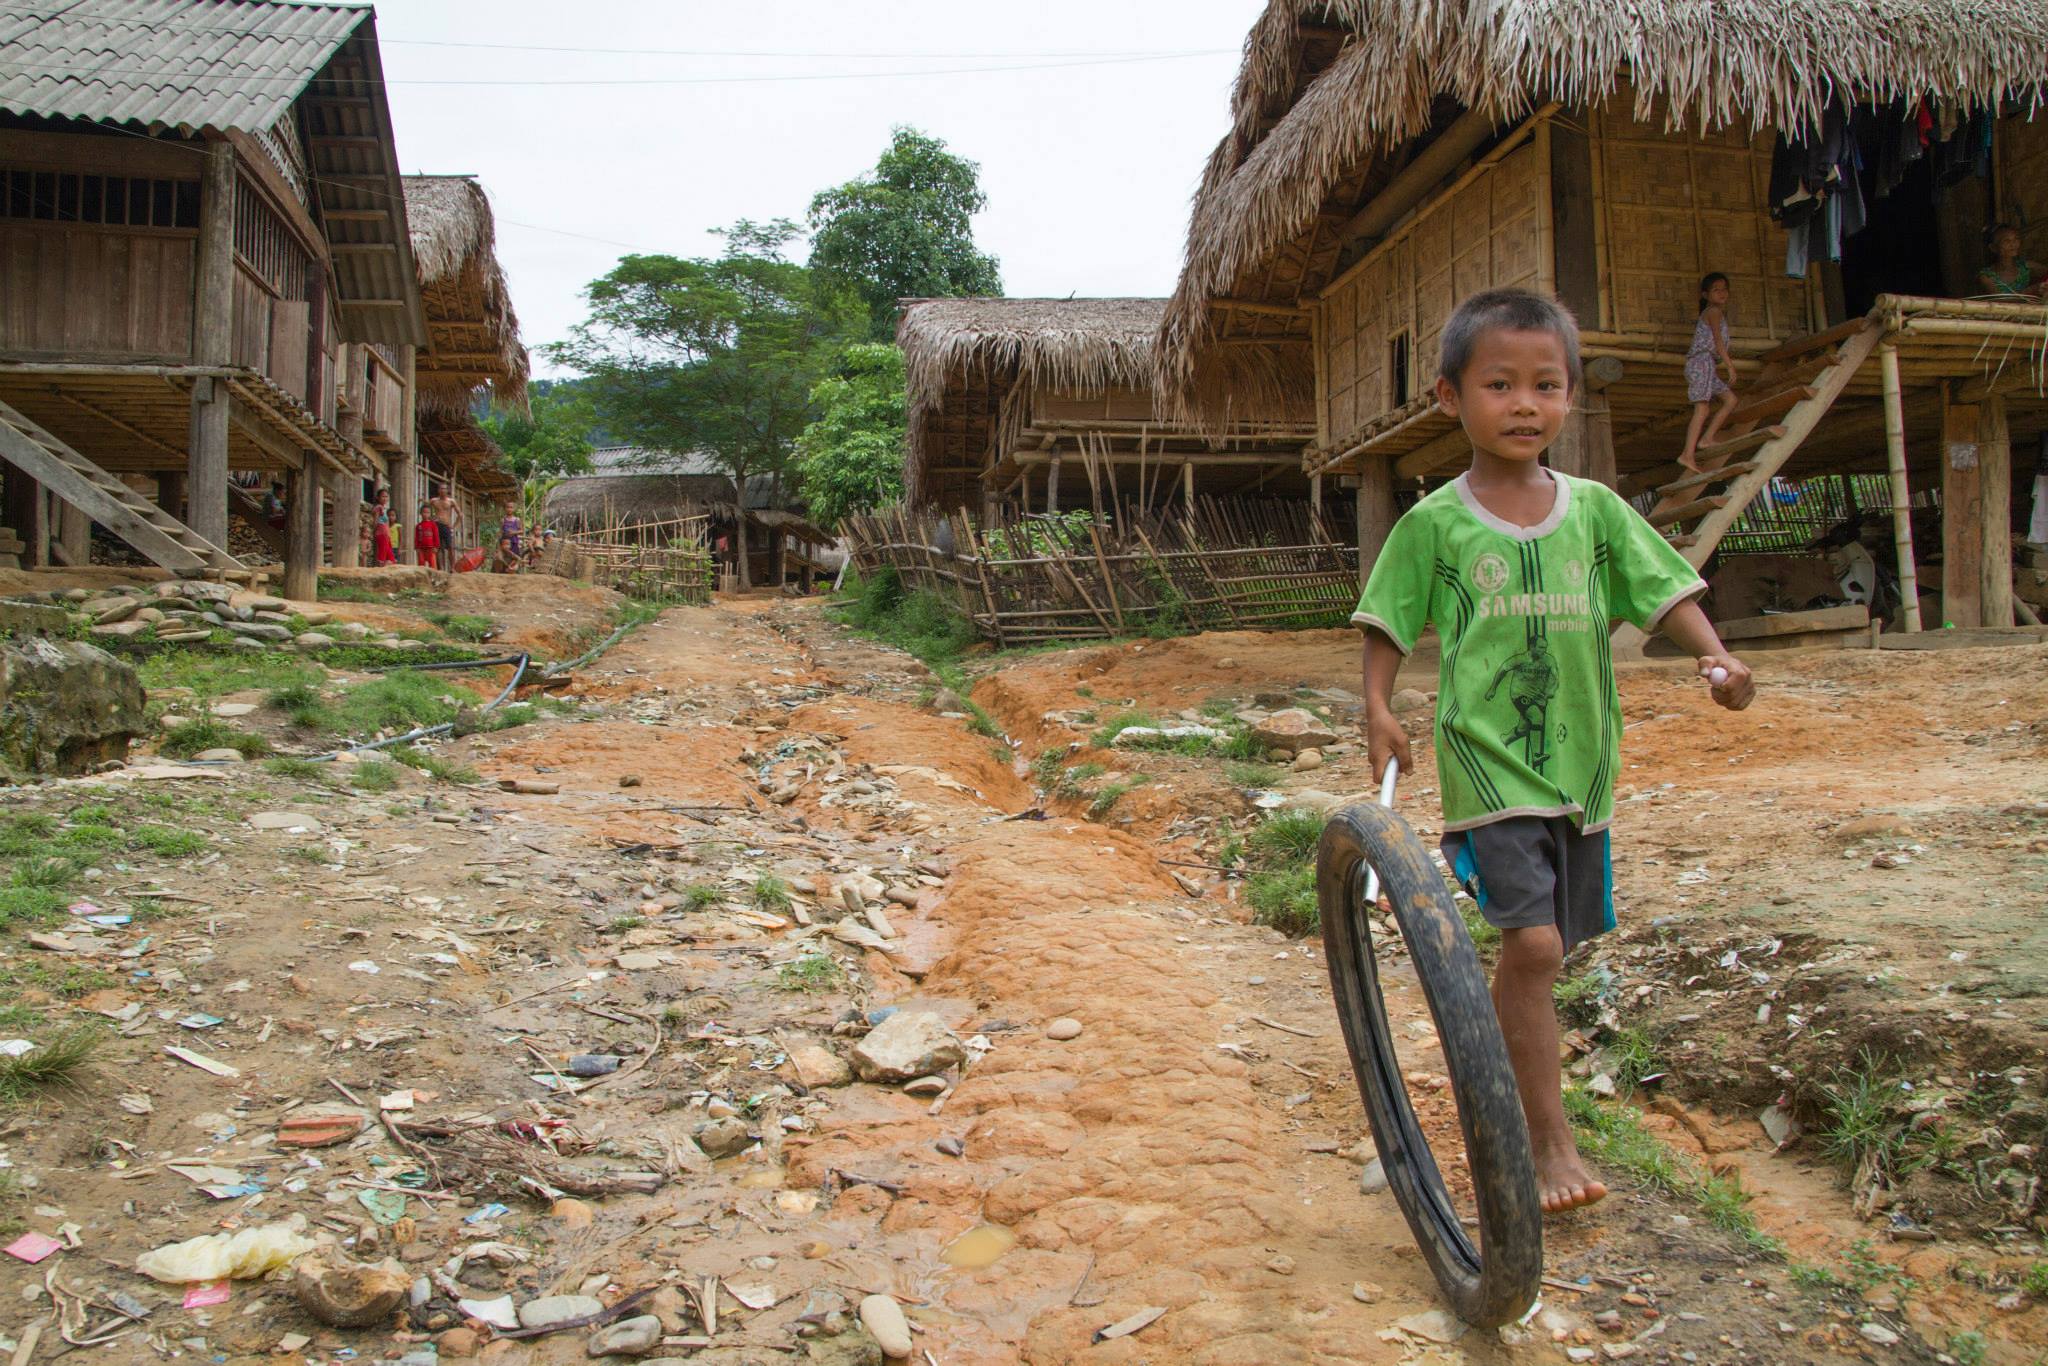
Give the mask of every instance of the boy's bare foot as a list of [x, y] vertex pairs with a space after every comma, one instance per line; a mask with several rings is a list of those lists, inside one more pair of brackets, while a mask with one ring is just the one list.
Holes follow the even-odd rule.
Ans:
[[1605, 1185], [1587, 1171], [1574, 1145], [1568, 1142], [1550, 1149], [1538, 1148], [1534, 1155], [1541, 1206], [1546, 1213], [1556, 1213], [1597, 1203], [1608, 1193]]
[[1690, 472], [1696, 473], [1700, 472], [1697, 457], [1689, 451], [1682, 454], [1677, 458], [1677, 462], [1685, 469]]

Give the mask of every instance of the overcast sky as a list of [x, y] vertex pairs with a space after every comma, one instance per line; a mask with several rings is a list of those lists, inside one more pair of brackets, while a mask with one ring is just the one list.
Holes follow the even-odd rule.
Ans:
[[1177, 275], [1191, 194], [1206, 156], [1224, 131], [1237, 54], [1262, 0], [1038, 0], [1001, 6], [943, 0], [378, 0], [378, 26], [404, 171], [478, 174], [496, 206], [499, 248], [529, 348], [560, 338], [582, 315], [581, 289], [627, 252], [714, 255], [722, 244], [706, 231], [743, 218], [803, 217], [813, 193], [870, 169], [898, 123], [919, 127], [980, 164], [989, 208], [974, 223], [978, 245], [999, 257], [1005, 292], [1020, 296], [1166, 295]]

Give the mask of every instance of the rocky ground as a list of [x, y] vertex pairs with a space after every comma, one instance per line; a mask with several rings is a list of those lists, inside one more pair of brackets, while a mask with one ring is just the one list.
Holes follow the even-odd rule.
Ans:
[[[65, 1083], [17, 1085], [0, 1119], [0, 1327], [37, 1362], [93, 1339], [94, 1360], [584, 1360], [607, 1353], [730, 1365], [775, 1362], [1069, 1363], [2038, 1361], [2048, 1342], [2038, 1182], [2043, 1134], [2041, 889], [2048, 866], [2048, 649], [1766, 656], [1758, 708], [1728, 718], [1675, 666], [1626, 671], [1627, 752], [1617, 836], [1624, 928], [1568, 969], [1580, 1113], [1616, 1195], [1548, 1227], [1545, 1302], [1527, 1326], [1482, 1334], [1447, 1319], [1391, 1197], [1375, 1186], [1370, 1139], [1331, 1010], [1319, 943], [1255, 923], [1243, 870], [1271, 809], [1309, 809], [1368, 786], [1355, 732], [1356, 637], [1228, 634], [1006, 658], [955, 698], [909, 657], [856, 636], [815, 605], [743, 602], [670, 611], [579, 671], [557, 708], [433, 747], [431, 765], [162, 764], [5, 793], [9, 907], [60, 909], [0, 926], [1, 1034], [57, 1048], [87, 1023], [97, 1044]], [[1455, 1121], [1414, 977], [1393, 944], [1381, 959], [1412, 1089], [1456, 1186]], [[291, 721], [257, 689], [164, 704], [219, 713], [290, 748]], [[378, 631], [418, 625], [429, 605], [398, 597], [334, 607]], [[1223, 732], [1134, 751], [1104, 733], [1137, 720]], [[562, 647], [597, 635], [603, 609], [553, 627], [544, 593], [521, 608]], [[181, 1266], [161, 1248], [216, 1234], [245, 1265]], [[1419, 829], [1432, 815], [1427, 765], [1402, 797]], [[1274, 764], [1256, 733], [1316, 757]], [[290, 1273], [255, 1273], [315, 1242]]]

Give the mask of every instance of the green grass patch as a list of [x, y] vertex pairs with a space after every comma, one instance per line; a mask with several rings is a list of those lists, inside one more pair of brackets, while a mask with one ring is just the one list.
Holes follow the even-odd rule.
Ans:
[[540, 712], [534, 705], [527, 703], [514, 703], [488, 714], [485, 718], [485, 731], [497, 731], [529, 724], [539, 719]]
[[1064, 767], [1048, 790], [1057, 797], [1075, 799], [1087, 795], [1086, 784], [1101, 776], [1106, 770], [1102, 764], [1090, 762]]
[[699, 912], [718, 904], [723, 900], [723, 893], [715, 886], [700, 883], [688, 886], [680, 892], [680, 909], [689, 912]]
[[1211, 742], [1211, 752], [1225, 760], [1248, 761], [1261, 759], [1263, 748], [1247, 728], [1235, 727], [1230, 729], [1227, 735], [1222, 739]]
[[63, 916], [70, 897], [58, 891], [48, 888], [0, 886], [0, 927], [16, 924], [39, 925], [51, 923]]
[[304, 780], [320, 778], [329, 766], [306, 759], [294, 757], [274, 757], [265, 761], [263, 767], [266, 772], [276, 776]]
[[472, 785], [481, 781], [481, 775], [473, 768], [455, 763], [414, 745], [395, 746], [386, 752], [397, 762], [425, 773], [439, 780], [462, 786]]
[[322, 677], [320, 669], [299, 657], [277, 651], [223, 650], [170, 646], [153, 653], [136, 665], [144, 686], [151, 689], [189, 688], [201, 702], [230, 693], [249, 690], [272, 690], [316, 682]]
[[121, 831], [109, 825], [96, 823], [73, 823], [63, 828], [55, 837], [54, 843], [67, 850], [85, 851], [118, 847], [125, 841]]
[[1777, 1241], [1761, 1231], [1747, 1207], [1747, 1196], [1733, 1179], [1702, 1171], [1694, 1162], [1664, 1144], [1644, 1127], [1640, 1111], [1627, 1105], [1603, 1105], [1582, 1089], [1573, 1086], [1564, 1092], [1564, 1105], [1584, 1155], [1607, 1170], [1625, 1173], [1632, 1179], [1663, 1194], [1692, 1203], [1712, 1225], [1732, 1235], [1754, 1251], [1775, 1255], [1783, 1251]]
[[426, 618], [446, 635], [454, 639], [470, 642], [483, 642], [498, 631], [498, 625], [492, 618], [480, 615], [440, 612], [427, 612]]
[[38, 1041], [37, 1047], [18, 1057], [0, 1057], [0, 1100], [16, 1102], [40, 1088], [68, 1082], [89, 1062], [101, 1044], [104, 1034], [92, 1025], [75, 1025]]
[[1468, 934], [1476, 949], [1484, 955], [1497, 948], [1501, 938], [1500, 930], [1487, 921], [1474, 900], [1468, 897], [1455, 899], [1455, 904]]
[[1878, 1174], [1889, 1176], [1907, 1170], [1910, 1165], [1907, 1142], [1908, 1126], [1892, 1115], [1892, 1103], [1899, 1093], [1883, 1058], [1865, 1051], [1854, 1069], [1837, 1072], [1831, 1082], [1820, 1087], [1821, 1122], [1816, 1133], [1823, 1153], [1847, 1171], [1856, 1171], [1868, 1160]]
[[1135, 775], [1128, 778], [1107, 784], [1096, 792], [1089, 805], [1087, 814], [1091, 819], [1100, 820], [1109, 814], [1126, 795], [1145, 781], [1143, 775]]
[[486, 657], [473, 648], [443, 643], [429, 643], [424, 648], [400, 649], [370, 643], [354, 642], [323, 647], [314, 653], [320, 662], [335, 670], [361, 671], [398, 670], [429, 663], [469, 662]]
[[1091, 745], [1098, 748], [1107, 748], [1112, 746], [1123, 731], [1136, 727], [1157, 727], [1160, 723], [1156, 717], [1145, 711], [1135, 710], [1121, 712], [1093, 733], [1090, 740]]
[[1973, 1330], [1965, 1330], [1951, 1334], [1947, 1343], [1948, 1354], [1953, 1357], [1958, 1366], [1985, 1366], [1988, 1360], [1989, 1344], [1986, 1334]]
[[131, 840], [134, 847], [160, 857], [169, 858], [184, 858], [203, 852], [208, 846], [207, 836], [197, 831], [151, 824], [137, 827], [132, 833]]
[[1250, 832], [1248, 843], [1254, 857], [1265, 863], [1314, 863], [1325, 820], [1319, 813], [1301, 810], [1277, 812], [1269, 816]]
[[367, 735], [381, 731], [403, 732], [425, 726], [436, 726], [453, 720], [462, 705], [475, 705], [481, 700], [466, 688], [434, 675], [399, 671], [348, 690], [333, 707], [342, 728], [352, 735]]
[[223, 748], [232, 749], [246, 758], [253, 758], [267, 753], [270, 747], [264, 737], [240, 730], [211, 716], [185, 721], [163, 733], [159, 746], [160, 752], [173, 758], [188, 758], [210, 749]]
[[388, 762], [378, 761], [362, 761], [346, 770], [349, 783], [357, 790], [370, 793], [380, 793], [392, 790], [399, 784], [397, 765]]
[[751, 898], [754, 905], [761, 910], [779, 913], [788, 911], [793, 904], [789, 884], [779, 876], [768, 874], [759, 878], [754, 885]]
[[1560, 978], [1553, 986], [1553, 999], [1559, 1018], [1570, 1026], [1584, 1027], [1590, 1025], [1597, 1019], [1600, 1000], [1606, 988], [1606, 982], [1600, 974], [1591, 971], [1573, 976]]
[[58, 889], [68, 886], [76, 877], [79, 870], [76, 864], [66, 858], [38, 856], [22, 860], [15, 864], [8, 878], [8, 886], [25, 889]]
[[873, 576], [853, 582], [837, 609], [840, 619], [856, 629], [905, 650], [932, 667], [957, 660], [976, 639], [973, 624], [941, 596], [922, 590], [906, 590], [892, 567], [882, 569]]
[[1622, 1093], [1629, 1094], [1638, 1089], [1645, 1078], [1664, 1070], [1653, 1040], [1639, 1026], [1618, 1030], [1604, 1046], [1602, 1052], [1612, 1070], [1613, 1079]]
[[840, 964], [826, 954], [810, 953], [782, 965], [777, 972], [777, 985], [781, 990], [795, 992], [813, 992], [834, 989], [845, 982], [845, 974]]
[[1272, 927], [1289, 936], [1302, 937], [1318, 932], [1320, 925], [1316, 872], [1312, 863], [1298, 864], [1268, 869], [1252, 875], [1245, 884], [1245, 900], [1253, 908], [1255, 923]]
[[2031, 1264], [2020, 1280], [2020, 1288], [2030, 1296], [2037, 1300], [2048, 1300], [2048, 1262], [2037, 1261]]

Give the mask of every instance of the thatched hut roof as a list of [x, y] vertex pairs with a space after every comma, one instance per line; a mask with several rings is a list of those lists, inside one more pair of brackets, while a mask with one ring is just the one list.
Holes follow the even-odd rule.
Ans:
[[[1627, 78], [1641, 116], [1700, 126], [1803, 127], [1838, 97], [1887, 100], [1924, 95], [1974, 105], [2012, 98], [2039, 106], [2048, 74], [2048, 8], [2032, 0], [1633, 0], [1272, 0], [1249, 36], [1232, 103], [1232, 128], [1212, 155], [1195, 197], [1182, 278], [1168, 307], [1158, 357], [1161, 394], [1179, 410], [1213, 414], [1226, 393], [1257, 405], [1300, 386], [1307, 356], [1305, 327], [1236, 328], [1271, 344], [1218, 348], [1217, 299], [1293, 303], [1299, 296], [1260, 285], [1276, 260], [1314, 260], [1329, 237], [1332, 201], [1371, 197], [1396, 151], [1468, 109], [1508, 124], [1546, 101], [1577, 107], [1600, 102]], [[1312, 272], [1289, 283], [1314, 289]]]
[[1020, 383], [1088, 397], [1117, 387], [1148, 390], [1152, 382], [1153, 349], [1163, 314], [1164, 300], [1131, 298], [1053, 300], [976, 297], [905, 301], [896, 338], [905, 358], [908, 413], [907, 498], [918, 502], [925, 474], [943, 458], [941, 446], [983, 450], [1003, 392]]
[[489, 383], [497, 403], [522, 407], [530, 367], [503, 270], [496, 256], [494, 220], [489, 200], [479, 182], [468, 176], [407, 176], [403, 179], [411, 240], [428, 324], [429, 345], [418, 354], [417, 379], [422, 407], [467, 412], [474, 389]]

